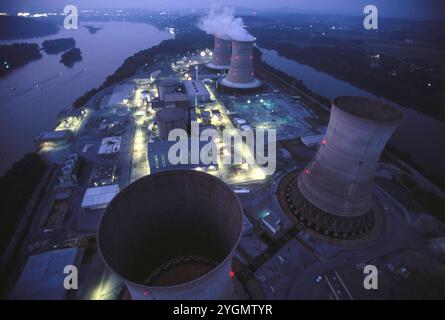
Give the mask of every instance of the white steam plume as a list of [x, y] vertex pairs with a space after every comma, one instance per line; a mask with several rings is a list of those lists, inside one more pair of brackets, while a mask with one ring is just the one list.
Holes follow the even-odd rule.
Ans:
[[234, 13], [234, 9], [228, 7], [220, 8], [212, 7], [207, 15], [205, 16], [199, 21], [198, 26], [201, 30], [205, 31], [208, 34], [215, 35], [221, 38], [226, 39], [231, 39], [241, 41], [253, 41], [254, 37], [244, 28], [243, 20], [239, 17], [235, 18]]

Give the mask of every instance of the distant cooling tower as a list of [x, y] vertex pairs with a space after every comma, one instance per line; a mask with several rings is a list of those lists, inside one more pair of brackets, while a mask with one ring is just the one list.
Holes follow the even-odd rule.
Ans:
[[367, 98], [346, 96], [333, 99], [330, 119], [326, 135], [316, 155], [304, 170], [286, 188], [286, 201], [289, 208], [300, 222], [304, 223], [308, 227], [318, 232], [334, 238], [349, 239], [360, 238], [369, 232], [374, 225], [373, 202], [374, 173], [381, 153], [390, 137], [403, 117], [402, 112], [388, 104]]
[[211, 62], [206, 65], [209, 69], [221, 70], [229, 69], [232, 50], [231, 45], [231, 41], [223, 39], [215, 35], [214, 40], [214, 48]]
[[101, 221], [98, 233], [98, 245], [99, 251], [107, 267], [124, 281], [133, 299], [222, 299], [233, 298], [233, 288], [231, 280], [231, 267], [233, 254], [240, 238], [242, 227], [242, 207], [235, 193], [223, 182], [217, 178], [205, 173], [188, 170], [179, 170], [159, 173], [147, 176], [135, 181], [117, 195], [108, 206]]
[[262, 84], [259, 80], [254, 77], [253, 66], [253, 51], [254, 41], [242, 41], [232, 40], [232, 52], [231, 61], [228, 74], [225, 78], [221, 80], [220, 84], [226, 87], [236, 89], [253, 89], [258, 87]]
[[168, 139], [169, 132], [174, 129], [182, 129], [187, 130], [188, 126], [188, 116], [187, 111], [181, 108], [173, 107], [167, 107], [157, 112], [156, 116], [159, 130], [159, 135], [160, 139], [164, 140]]

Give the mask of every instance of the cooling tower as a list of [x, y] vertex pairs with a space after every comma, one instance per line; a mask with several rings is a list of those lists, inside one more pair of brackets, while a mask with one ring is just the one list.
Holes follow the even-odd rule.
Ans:
[[244, 41], [232, 40], [232, 52], [231, 61], [227, 77], [223, 78], [220, 83], [222, 85], [229, 88], [238, 89], [253, 89], [259, 87], [262, 83], [254, 77], [253, 66], [253, 51], [254, 41]]
[[388, 104], [367, 98], [346, 96], [333, 99], [329, 124], [326, 135], [316, 155], [308, 165], [286, 188], [286, 203], [297, 219], [311, 229], [331, 237], [345, 239], [361, 238], [372, 229], [374, 223], [373, 204], [373, 196], [374, 174], [380, 156], [387, 142], [403, 117], [402, 112]]
[[224, 182], [208, 174], [191, 170], [178, 170], [149, 175], [135, 181], [119, 193], [108, 206], [101, 221], [98, 233], [98, 247], [102, 258], [107, 267], [124, 281], [133, 299], [225, 299], [233, 297], [233, 288], [231, 280], [231, 270], [232, 256], [240, 238], [242, 227], [242, 207], [236, 195]]
[[229, 68], [232, 50], [231, 45], [231, 41], [229, 40], [223, 39], [215, 35], [214, 40], [214, 48], [211, 62], [206, 65], [209, 69], [220, 70], [224, 70]]
[[188, 126], [188, 116], [187, 111], [181, 108], [173, 107], [167, 107], [157, 112], [156, 116], [159, 129], [159, 135], [160, 139], [164, 140], [168, 139], [169, 132], [174, 129], [182, 129], [187, 130]]

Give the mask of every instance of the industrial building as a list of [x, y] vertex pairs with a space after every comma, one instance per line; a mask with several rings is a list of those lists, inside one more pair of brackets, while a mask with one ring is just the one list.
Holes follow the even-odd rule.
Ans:
[[316, 135], [304, 136], [300, 138], [300, 140], [305, 146], [310, 147], [319, 146], [322, 142], [325, 136], [325, 134], [319, 134], [321, 135]]
[[232, 40], [232, 52], [231, 61], [227, 77], [223, 78], [219, 83], [224, 87], [232, 89], [238, 89], [245, 90], [257, 88], [261, 86], [261, 82], [257, 79], [255, 77], [253, 70], [253, 54], [254, 40], [244, 41]]
[[182, 82], [184, 86], [187, 94], [189, 98], [194, 104], [195, 107], [197, 107], [199, 102], [200, 103], [204, 103], [209, 102], [211, 101], [210, 94], [207, 89], [203, 82], [199, 80], [186, 80]]
[[96, 168], [94, 176], [91, 184], [94, 186], [100, 186], [112, 184], [116, 181], [117, 177], [117, 169], [116, 165], [113, 163], [111, 164], [107, 164], [101, 165]]
[[225, 70], [229, 68], [230, 64], [231, 52], [232, 54], [231, 39], [224, 39], [220, 36], [214, 35], [214, 48], [212, 58], [210, 63], [206, 64], [207, 68], [215, 70]]
[[39, 134], [34, 140], [37, 146], [40, 147], [50, 145], [52, 146], [64, 144], [68, 143], [72, 136], [72, 134], [70, 130], [59, 130], [57, 131], [46, 131]]
[[104, 103], [101, 107], [103, 108], [105, 107], [120, 106], [124, 104], [126, 100], [130, 99], [133, 95], [135, 91], [135, 84], [133, 83], [127, 83], [120, 85], [115, 88], [108, 101]]
[[193, 107], [192, 106], [190, 99], [191, 100], [189, 96], [187, 94], [183, 93], [168, 93], [170, 94], [166, 94], [165, 93], [163, 102], [164, 104], [164, 108], [175, 107], [181, 108], [187, 110]]
[[159, 130], [159, 135], [160, 139], [164, 140], [168, 140], [169, 132], [173, 129], [182, 129], [187, 130], [189, 121], [188, 118], [188, 113], [184, 109], [173, 107], [168, 107], [170, 108], [165, 108], [157, 112], [156, 116]]
[[58, 178], [59, 182], [59, 188], [68, 188], [72, 187], [76, 185], [79, 178], [80, 172], [82, 169], [84, 161], [84, 157], [80, 157], [76, 154], [71, 154], [66, 160], [60, 170]]
[[160, 101], [164, 101], [164, 98], [166, 94], [176, 93], [175, 92], [179, 85], [179, 81], [177, 79], [173, 78], [167, 78], [158, 81], [158, 93]]
[[268, 230], [274, 234], [276, 234], [280, 231], [281, 227], [281, 220], [277, 215], [272, 212], [268, 212], [263, 216], [262, 220], [261, 218], [263, 224], [267, 229]]
[[343, 239], [353, 239], [363, 237], [373, 228], [374, 222], [373, 190], [374, 184], [374, 173], [381, 153], [385, 145], [403, 117], [403, 113], [391, 105], [365, 97], [344, 96], [334, 99], [332, 103], [331, 114], [326, 134], [317, 153], [304, 170], [286, 186], [286, 200], [288, 208], [292, 211], [298, 221], [310, 228], [326, 236]]
[[233, 297], [233, 286], [231, 276], [233, 254], [241, 236], [242, 226], [242, 207], [235, 193], [222, 181], [208, 174], [191, 170], [179, 170], [148, 175], [135, 181], [119, 193], [108, 206], [101, 221], [98, 232], [98, 248], [106, 266], [124, 281], [132, 299], [187, 299], [227, 299]]
[[113, 136], [109, 137], [105, 137], [102, 141], [97, 154], [102, 155], [111, 154], [119, 152], [122, 141], [122, 136]]
[[[151, 174], [165, 171], [178, 170], [198, 170], [206, 172], [213, 173], [218, 170], [218, 165], [217, 161], [208, 163], [204, 163], [199, 157], [198, 163], [190, 163], [190, 155], [192, 143], [196, 143], [200, 155], [203, 147], [209, 143], [214, 143], [212, 142], [199, 141], [199, 138], [189, 138], [187, 141], [187, 157], [187, 163], [172, 164], [169, 160], [168, 154], [171, 147], [178, 142], [174, 141], [156, 141], [148, 144], [148, 161]], [[180, 150], [176, 156], [181, 157], [181, 153]]]
[[85, 192], [81, 205], [82, 208], [94, 210], [97, 209], [101, 209], [105, 208], [116, 195], [119, 191], [119, 184], [110, 184], [112, 185], [107, 185], [89, 188]]
[[19, 277], [11, 294], [9, 299], [28, 300], [65, 300], [68, 291], [64, 287], [64, 279], [67, 275], [63, 272], [66, 265], [77, 265], [81, 258], [83, 251], [76, 247], [63, 249], [53, 250], [33, 255], [29, 257], [23, 270]]

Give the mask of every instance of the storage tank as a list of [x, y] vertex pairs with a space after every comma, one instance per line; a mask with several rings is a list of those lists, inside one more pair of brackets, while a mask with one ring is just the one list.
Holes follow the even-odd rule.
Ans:
[[286, 187], [286, 200], [290, 208], [300, 222], [320, 233], [336, 238], [350, 239], [364, 236], [372, 229], [374, 222], [372, 203], [375, 171], [380, 156], [387, 142], [403, 117], [403, 113], [395, 107], [386, 103], [368, 98], [352, 96], [344, 96], [333, 99], [330, 118], [326, 134], [317, 153], [304, 170]]
[[173, 107], [167, 107], [157, 112], [156, 116], [159, 130], [159, 135], [160, 139], [164, 140], [168, 140], [168, 136], [169, 132], [173, 129], [182, 129], [187, 130], [188, 126], [188, 116], [187, 111], [181, 108]]
[[242, 228], [242, 207], [235, 193], [224, 182], [209, 174], [192, 170], [179, 170], [153, 174], [140, 178], [121, 191], [109, 204], [101, 221], [98, 232], [98, 248], [105, 265], [125, 282], [132, 299], [226, 299], [233, 298], [233, 291], [231, 266], [234, 251], [240, 239]]

